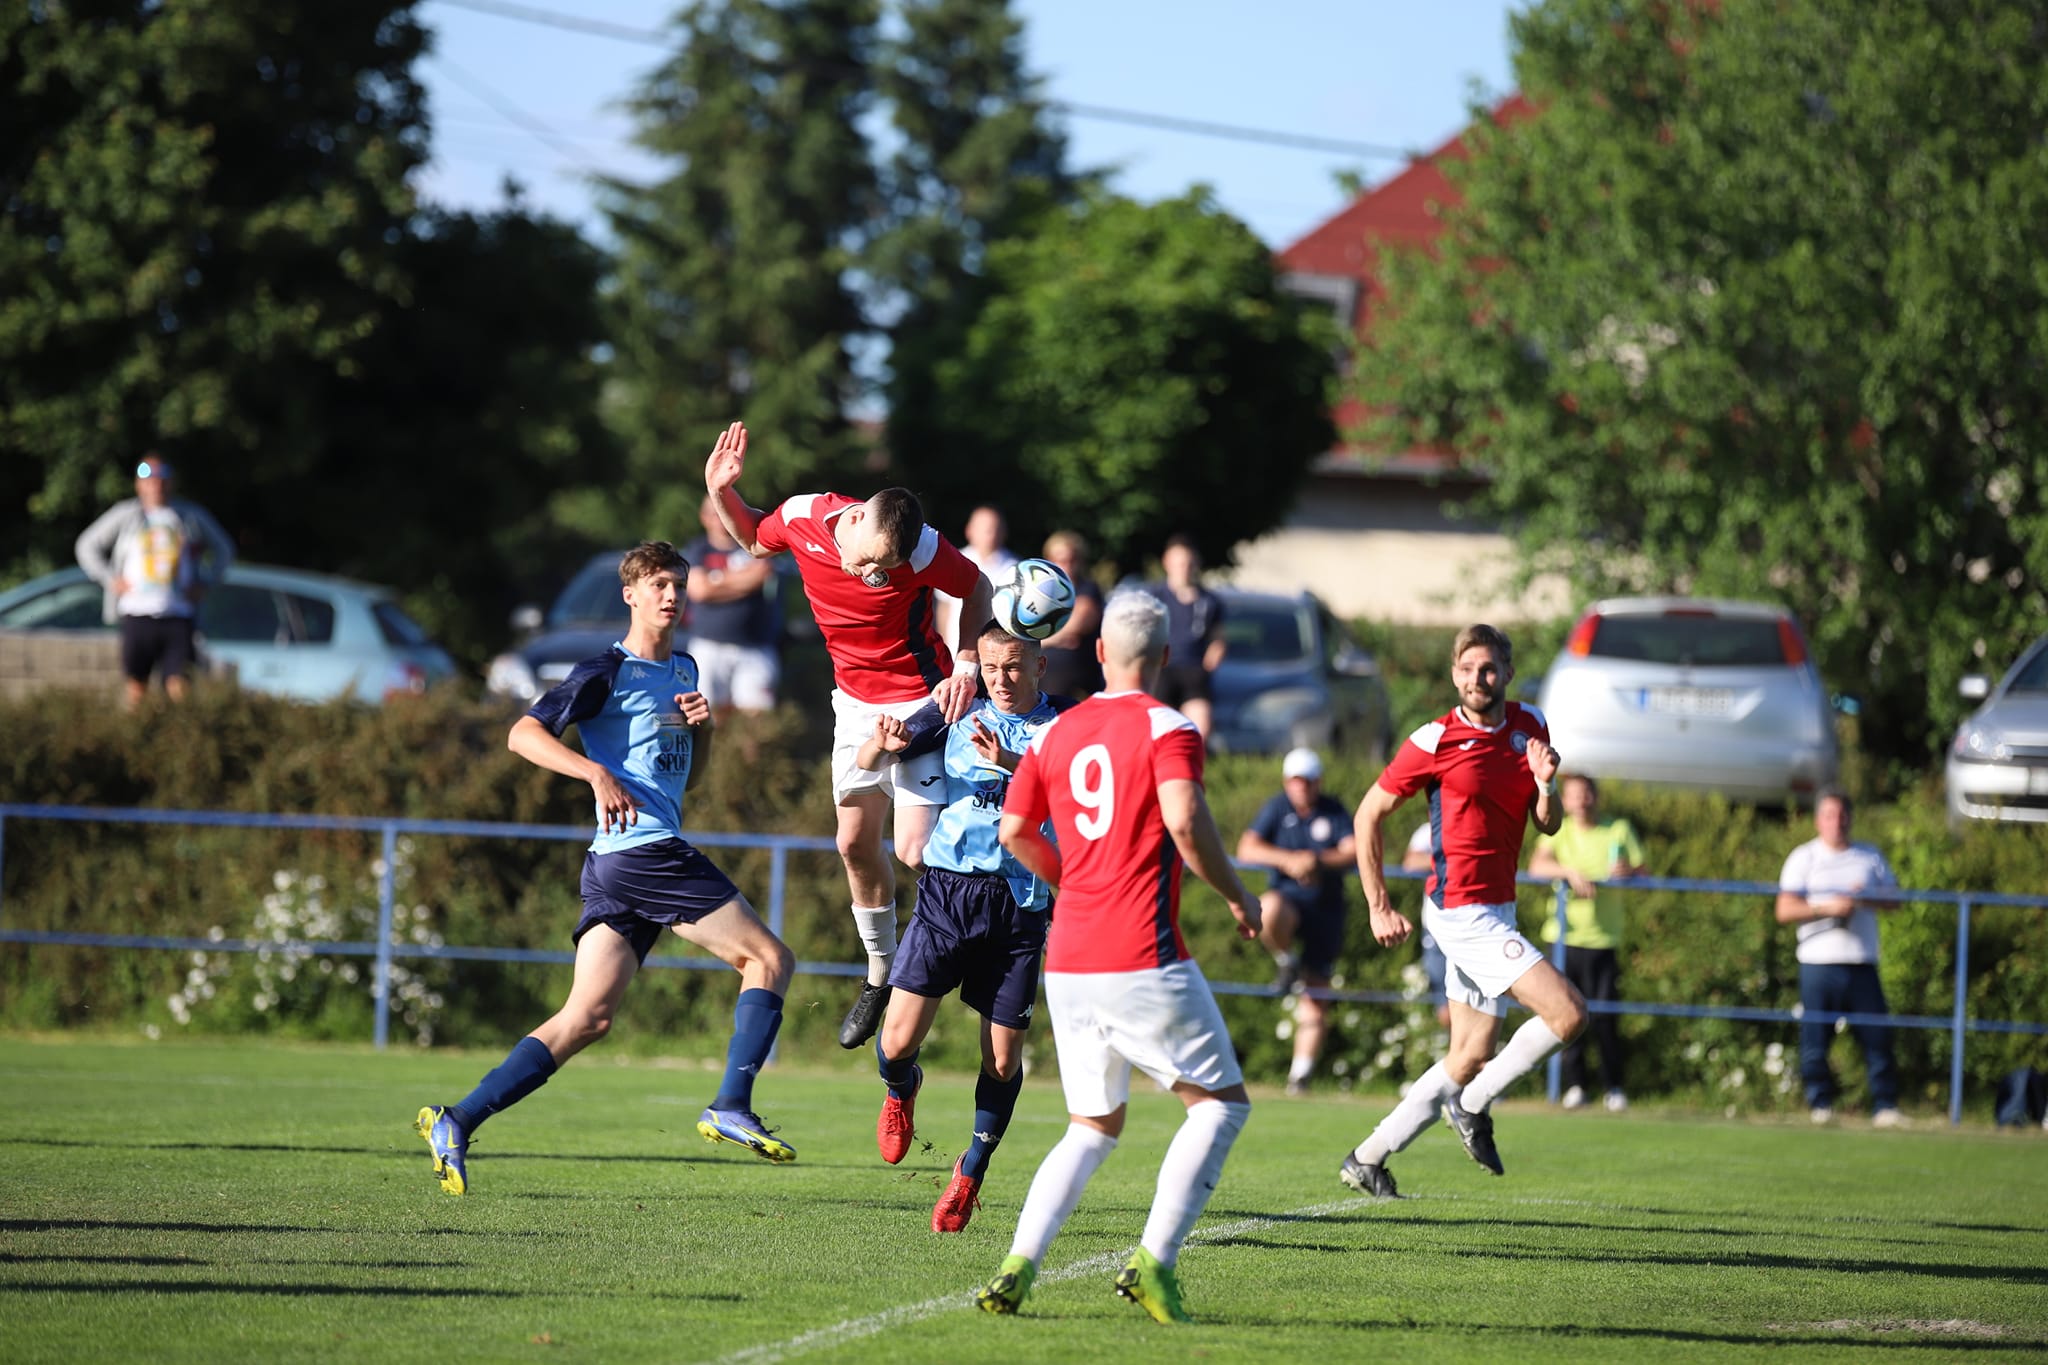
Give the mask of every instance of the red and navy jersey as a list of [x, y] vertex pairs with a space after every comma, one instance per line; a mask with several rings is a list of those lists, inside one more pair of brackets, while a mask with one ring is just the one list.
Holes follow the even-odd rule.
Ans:
[[1189, 958], [1178, 924], [1183, 862], [1163, 820], [1157, 796], [1159, 783], [1177, 779], [1202, 781], [1204, 752], [1198, 731], [1183, 714], [1138, 691], [1096, 695], [1064, 712], [1039, 734], [1012, 777], [1003, 810], [1035, 827], [1050, 818], [1063, 867], [1047, 948], [1046, 971], [1080, 973], [1121, 972], [1163, 967]]
[[941, 639], [934, 625], [934, 591], [965, 599], [981, 579], [977, 567], [927, 524], [905, 563], [890, 571], [888, 584], [875, 588], [846, 573], [833, 531], [839, 515], [862, 501], [835, 493], [793, 495], [760, 522], [755, 539], [765, 552], [789, 550], [804, 582], [805, 592], [833, 663], [835, 685], [852, 699], [870, 703], [899, 702], [925, 696], [953, 671], [950, 643]]
[[1525, 756], [1530, 739], [1550, 740], [1545, 719], [1536, 708], [1509, 701], [1503, 722], [1494, 729], [1477, 728], [1464, 718], [1461, 708], [1416, 729], [1378, 779], [1378, 785], [1397, 797], [1427, 792], [1433, 867], [1424, 890], [1441, 908], [1512, 902], [1528, 820], [1539, 792]]

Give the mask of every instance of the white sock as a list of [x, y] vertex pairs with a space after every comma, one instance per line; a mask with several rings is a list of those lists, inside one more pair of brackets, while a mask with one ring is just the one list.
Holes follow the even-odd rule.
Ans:
[[1564, 1045], [1562, 1041], [1540, 1018], [1532, 1018], [1520, 1027], [1501, 1050], [1464, 1089], [1459, 1101], [1460, 1106], [1470, 1113], [1481, 1113], [1516, 1080], [1529, 1072]]
[[1247, 1102], [1204, 1101], [1191, 1105], [1161, 1165], [1155, 1197], [1140, 1243], [1162, 1266], [1174, 1266], [1179, 1250], [1211, 1198], [1229, 1151], [1252, 1110]]
[[871, 908], [854, 905], [851, 910], [860, 939], [868, 955], [869, 965], [866, 979], [869, 984], [879, 986], [885, 984], [897, 945], [895, 906]]
[[1459, 1089], [1441, 1061], [1423, 1073], [1411, 1086], [1404, 1097], [1389, 1114], [1355, 1150], [1354, 1156], [1366, 1165], [1383, 1165], [1389, 1156], [1404, 1149], [1435, 1123], [1442, 1100]]
[[1298, 1082], [1307, 1080], [1313, 1073], [1315, 1062], [1313, 1057], [1296, 1056], [1292, 1061], [1288, 1078], [1290, 1082]]
[[1033, 1180], [1020, 1213], [1010, 1254], [1025, 1256], [1036, 1265], [1041, 1263], [1052, 1241], [1074, 1209], [1090, 1178], [1115, 1148], [1118, 1140], [1085, 1125], [1071, 1124], [1066, 1133], [1044, 1159]]

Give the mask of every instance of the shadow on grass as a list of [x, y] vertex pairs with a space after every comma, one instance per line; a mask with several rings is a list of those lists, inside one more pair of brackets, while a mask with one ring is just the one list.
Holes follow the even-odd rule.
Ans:
[[207, 1281], [150, 1280], [98, 1280], [25, 1284], [0, 1285], [0, 1296], [11, 1295], [80, 1293], [98, 1295], [116, 1293], [257, 1295], [266, 1296], [321, 1296], [438, 1299], [469, 1298], [506, 1299], [530, 1297], [520, 1291], [478, 1288], [385, 1286], [354, 1286], [334, 1284], [294, 1284], [260, 1285]]
[[1287, 1221], [1324, 1222], [1352, 1225], [1382, 1224], [1422, 1229], [1472, 1227], [1527, 1230], [1545, 1232], [1562, 1230], [1668, 1236], [1690, 1239], [1700, 1237], [1754, 1240], [1761, 1236], [1809, 1237], [1822, 1236], [1902, 1246], [1942, 1246], [1948, 1244], [1933, 1239], [1885, 1235], [1875, 1231], [1864, 1233], [1816, 1233], [1789, 1219], [1783, 1232], [1772, 1233], [1752, 1228], [1730, 1228], [1698, 1225], [1670, 1226], [1594, 1222], [1537, 1217], [1455, 1216], [1397, 1213], [1391, 1211], [1410, 1201], [1361, 1201], [1361, 1210], [1302, 1220], [1267, 1218], [1276, 1223]]
[[[1363, 1331], [1425, 1332], [1448, 1335], [1482, 1335], [1532, 1338], [1531, 1346], [1567, 1339], [1656, 1342], [1691, 1345], [1720, 1345], [1764, 1347], [1820, 1347], [1953, 1353], [1984, 1351], [2019, 1354], [2048, 1348], [2048, 1339], [2003, 1337], [1973, 1338], [1932, 1333], [1886, 1332], [1797, 1333], [1709, 1332], [1664, 1328], [1623, 1326], [1475, 1324], [1467, 1322], [1318, 1318], [1315, 1325]], [[1280, 1328], [1300, 1326], [1299, 1317], [1233, 1314], [1226, 1319], [1204, 1319], [1202, 1324], [1230, 1328]]]
[[2048, 1284], [2048, 1266], [1984, 1266], [1947, 1263], [1799, 1256], [1754, 1252], [1736, 1252], [1692, 1256], [1673, 1254], [1617, 1254], [1575, 1250], [1559, 1251], [1502, 1248], [1480, 1249], [1440, 1248], [1431, 1254], [1483, 1260], [1494, 1259], [1628, 1265], [1659, 1265], [1683, 1268], [1765, 1269], [1851, 1274], [1901, 1274], [1953, 1279], [1997, 1281], [2034, 1285]]
[[[179, 1256], [117, 1255], [79, 1253], [28, 1254], [0, 1252], [0, 1263], [60, 1263], [125, 1265], [147, 1267], [167, 1266], [196, 1267], [221, 1264], [217, 1261], [197, 1257]], [[266, 1258], [261, 1262], [265, 1266], [314, 1266], [370, 1270], [441, 1270], [470, 1268], [468, 1263], [442, 1260], [428, 1261], [383, 1260], [365, 1261], [327, 1259]]]

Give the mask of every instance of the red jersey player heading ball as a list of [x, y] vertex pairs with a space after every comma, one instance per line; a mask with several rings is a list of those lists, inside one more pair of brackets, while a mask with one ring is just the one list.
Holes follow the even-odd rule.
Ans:
[[[896, 945], [895, 878], [882, 844], [884, 815], [893, 805], [895, 849], [906, 864], [916, 868], [945, 793], [942, 751], [877, 771], [859, 769], [854, 758], [883, 714], [902, 720], [931, 700], [949, 724], [965, 714], [976, 695], [974, 640], [990, 616], [990, 586], [973, 563], [925, 522], [920, 503], [906, 488], [886, 489], [864, 501], [836, 493], [796, 494], [767, 512], [747, 505], [735, 487], [744, 470], [748, 433], [735, 421], [719, 438], [706, 464], [706, 486], [722, 523], [743, 548], [758, 558], [788, 552], [795, 562], [834, 668], [832, 765], [838, 847], [846, 869], [856, 925], [869, 959], [866, 982], [839, 1030], [841, 1046], [854, 1049], [873, 1037], [889, 999], [888, 976]], [[934, 626], [936, 591], [964, 599], [955, 640], [942, 639]]]

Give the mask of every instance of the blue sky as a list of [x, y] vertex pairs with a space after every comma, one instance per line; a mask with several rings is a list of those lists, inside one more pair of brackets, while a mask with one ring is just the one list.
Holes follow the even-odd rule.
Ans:
[[[1495, 97], [1510, 89], [1506, 23], [1513, 6], [1501, 0], [1439, 0], [1428, 7], [1375, 0], [1016, 0], [1030, 65], [1053, 99], [1424, 152], [1458, 131], [1474, 87]], [[593, 172], [648, 178], [659, 169], [629, 145], [630, 126], [615, 106], [662, 54], [651, 47], [463, 8], [456, 0], [423, 0], [416, 13], [436, 34], [435, 55], [421, 65], [434, 121], [434, 159], [420, 185], [429, 199], [461, 207], [493, 206], [507, 175], [520, 179], [532, 203], [596, 229], [584, 177]], [[1287, 149], [1070, 116], [1066, 122], [1075, 166], [1116, 166], [1115, 188], [1143, 200], [1170, 197], [1200, 181], [1272, 246], [1286, 245], [1343, 204], [1334, 173], [1349, 168], [1378, 181], [1399, 167], [1394, 159]], [[662, 28], [677, 0], [529, 0], [530, 6], [641, 30]]]

